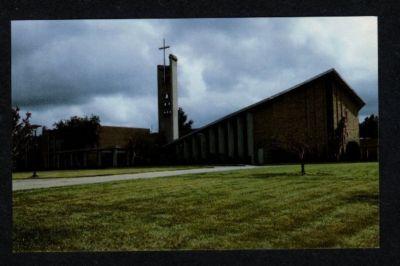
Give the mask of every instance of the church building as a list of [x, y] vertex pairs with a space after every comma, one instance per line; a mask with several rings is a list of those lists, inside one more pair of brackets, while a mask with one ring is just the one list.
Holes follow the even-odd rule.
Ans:
[[[104, 167], [116, 167], [138, 165], [137, 152], [130, 143], [134, 138], [137, 143], [157, 143], [157, 160], [146, 158], [148, 164], [184, 164], [188, 163], [221, 164], [228, 163], [251, 164], [277, 163], [294, 161], [293, 152], [288, 151], [289, 144], [294, 143], [307, 146], [309, 159], [313, 161], [327, 161], [345, 152], [349, 143], [359, 145], [359, 128], [358, 113], [365, 103], [333, 68], [286, 90], [216, 120], [179, 138], [178, 115], [178, 91], [177, 72], [178, 60], [176, 56], [169, 54], [169, 64], [157, 65], [158, 101], [158, 113], [159, 133], [151, 133], [149, 129], [141, 128], [101, 126], [98, 144], [94, 146], [71, 150], [63, 148], [63, 140], [54, 129], [43, 131], [41, 148], [43, 167], [57, 169]], [[339, 128], [342, 132], [338, 150], [337, 141]]]
[[[158, 65], [159, 133], [165, 136], [166, 142], [165, 148], [169, 158], [175, 158], [175, 163], [244, 163], [257, 164], [285, 162], [293, 160], [293, 154], [287, 151], [288, 143], [299, 143], [307, 146], [310, 160], [323, 161], [331, 160], [338, 155], [345, 153], [349, 143], [359, 143], [359, 128], [358, 113], [365, 103], [344, 80], [335, 69], [331, 69], [279, 93], [218, 119], [179, 138], [177, 123], [178, 116], [177, 81], [177, 57], [170, 55], [170, 65], [165, 68]], [[339, 150], [335, 147], [339, 126], [342, 133]]]

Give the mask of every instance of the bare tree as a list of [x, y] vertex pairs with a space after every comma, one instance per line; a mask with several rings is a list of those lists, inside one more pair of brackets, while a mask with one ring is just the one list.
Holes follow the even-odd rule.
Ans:
[[296, 154], [301, 164], [301, 175], [305, 175], [305, 158], [307, 154], [308, 154], [310, 150], [310, 146], [308, 142], [306, 141], [297, 140], [293, 138], [292, 138], [287, 141], [286, 146], [287, 150], [291, 152]]
[[274, 136], [270, 142], [271, 149], [278, 150], [282, 150], [287, 158], [291, 155], [295, 155], [297, 159], [301, 165], [301, 175], [305, 175], [305, 168], [306, 158], [310, 153], [312, 149], [312, 146], [308, 137], [303, 135], [303, 137], [296, 135], [287, 133], [289, 134], [281, 134], [278, 136]]

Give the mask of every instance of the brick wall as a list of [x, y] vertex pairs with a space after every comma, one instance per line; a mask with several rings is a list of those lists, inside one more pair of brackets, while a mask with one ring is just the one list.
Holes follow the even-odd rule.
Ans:
[[254, 140], [256, 153], [259, 148], [264, 148], [264, 157], [267, 161], [272, 158], [270, 153], [271, 145], [273, 139], [283, 142], [290, 138], [296, 138], [312, 144], [319, 156], [322, 156], [327, 142], [326, 99], [326, 93], [323, 81], [318, 80], [302, 88], [297, 89], [279, 97], [278, 99], [257, 108], [253, 111], [254, 117]]
[[123, 148], [127, 145], [130, 138], [137, 135], [146, 136], [150, 135], [149, 129], [139, 128], [111, 127], [113, 126], [102, 126], [100, 130], [99, 141], [99, 148], [104, 149], [108, 148], [112, 148], [116, 146]]
[[358, 106], [353, 102], [351, 97], [345, 90], [341, 89], [339, 84], [333, 83], [333, 98], [332, 96], [333, 104], [333, 119], [334, 127], [336, 130], [339, 120], [340, 122], [341, 117], [347, 117], [347, 122], [346, 126], [347, 130], [347, 136], [345, 140], [345, 144], [349, 141], [355, 141], [359, 143], [359, 129], [358, 110]]
[[359, 128], [358, 113], [359, 105], [354, 101], [353, 96], [349, 94], [348, 90], [343, 88], [344, 84], [335, 82], [331, 79], [320, 79], [306, 85], [281, 96], [275, 100], [258, 107], [253, 110], [254, 118], [254, 135], [256, 155], [261, 147], [267, 162], [271, 157], [271, 143], [274, 138], [281, 143], [288, 139], [294, 138], [307, 143], [314, 149], [314, 158], [320, 158], [325, 159], [329, 150], [328, 145], [328, 141], [336, 128], [341, 117], [347, 117], [347, 136], [345, 140], [345, 144], [350, 141], [354, 141], [359, 142]]

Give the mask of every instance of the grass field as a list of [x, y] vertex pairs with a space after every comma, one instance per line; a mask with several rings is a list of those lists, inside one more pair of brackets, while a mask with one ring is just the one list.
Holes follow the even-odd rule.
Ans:
[[240, 249], [263, 248], [362, 248], [379, 247], [378, 163], [346, 164], [306, 165], [307, 176], [299, 176], [299, 166], [273, 166], [241, 171], [200, 174], [174, 177], [134, 180], [90, 185], [14, 192], [13, 250], [17, 252], [24, 251], [86, 251], [190, 249]]
[[[123, 168], [117, 168], [95, 169], [85, 169], [65, 170], [43, 171], [37, 171], [38, 176], [37, 178], [45, 179], [52, 178], [65, 178], [86, 177], [104, 175], [132, 174], [138, 173], [159, 171], [180, 170], [184, 169], [203, 168], [208, 166], [163, 166], [159, 167], [145, 167]], [[13, 180], [24, 179], [28, 179], [32, 178], [32, 171], [28, 172], [16, 172], [12, 174]]]

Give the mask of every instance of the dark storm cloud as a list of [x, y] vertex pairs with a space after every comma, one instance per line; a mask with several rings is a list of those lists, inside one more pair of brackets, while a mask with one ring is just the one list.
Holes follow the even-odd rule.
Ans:
[[178, 56], [179, 105], [185, 109], [197, 127], [263, 98], [271, 95], [333, 67], [337, 69], [368, 105], [361, 110], [361, 115], [377, 112], [377, 76], [375, 47], [376, 43], [376, 21], [372, 18], [361, 19], [337, 18], [267, 19], [250, 18], [246, 19], [200, 19], [87, 21], [21, 21], [12, 23], [12, 76], [13, 104], [35, 111], [37, 122], [50, 124], [44, 121], [64, 118], [74, 114], [100, 113], [103, 123], [118, 125], [152, 127], [156, 129], [157, 122], [156, 93], [156, 65], [162, 62], [161, 53], [158, 49], [164, 36], [173, 53]]
[[[257, 19], [220, 20], [215, 19], [211, 20], [194, 20], [188, 23], [183, 20], [174, 21], [174, 31], [177, 27], [180, 33], [174, 41], [180, 49], [180, 43], [191, 48], [191, 54], [193, 59], [200, 58], [206, 58], [209, 63], [203, 73], [203, 77], [207, 84], [209, 90], [228, 90], [243, 77], [264, 77], [264, 79], [274, 76], [283, 69], [291, 68], [295, 69], [298, 65], [303, 63], [302, 55], [313, 54], [312, 47], [308, 46], [296, 47], [291, 46], [287, 33], [294, 22], [285, 22], [281, 19], [276, 19], [260, 24]], [[274, 38], [273, 42], [268, 41], [269, 38]], [[218, 64], [211, 64], [216, 61]]]
[[144, 67], [147, 61], [147, 56], [139, 49], [126, 45], [129, 39], [120, 38], [121, 31], [111, 31], [107, 29], [98, 28], [95, 24], [75, 21], [68, 21], [54, 22], [33, 22], [29, 23], [19, 22], [13, 23], [12, 40], [12, 78], [14, 103], [25, 107], [46, 107], [46, 105], [73, 104], [79, 104], [87, 102], [94, 96], [121, 93], [138, 96], [153, 93], [146, 85], [151, 83], [154, 68]]

